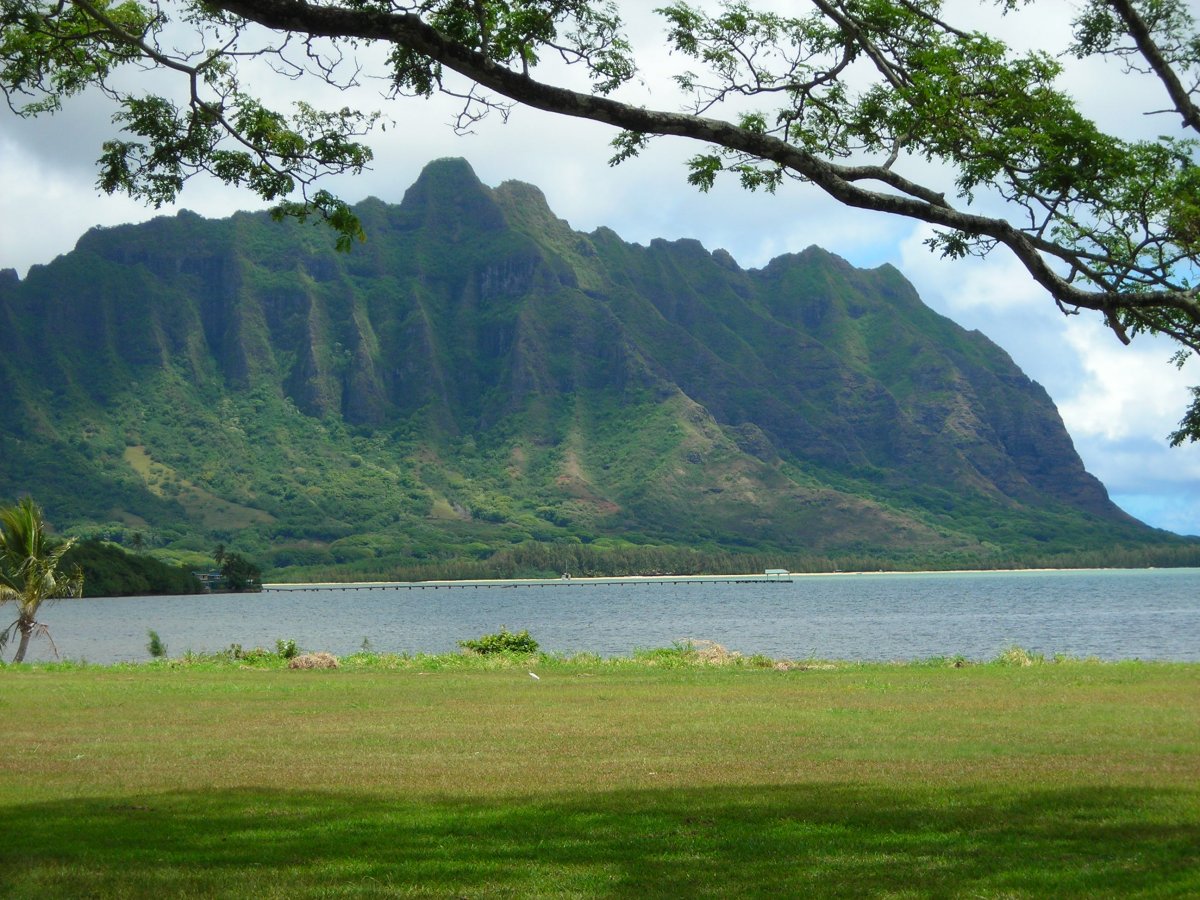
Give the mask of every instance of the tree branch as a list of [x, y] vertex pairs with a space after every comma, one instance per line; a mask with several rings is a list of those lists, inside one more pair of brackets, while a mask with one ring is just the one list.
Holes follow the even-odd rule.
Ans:
[[1129, 34], [1133, 39], [1140, 53], [1146, 60], [1167, 91], [1176, 109], [1182, 117], [1184, 126], [1200, 132], [1200, 108], [1192, 100], [1189, 92], [1180, 81], [1172, 66], [1167, 61], [1151, 35], [1149, 28], [1129, 0], [1106, 0], [1124, 23]]

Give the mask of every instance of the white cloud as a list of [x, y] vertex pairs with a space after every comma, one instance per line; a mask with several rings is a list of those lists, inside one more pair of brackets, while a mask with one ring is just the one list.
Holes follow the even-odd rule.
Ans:
[[1077, 322], [1066, 334], [1067, 342], [1082, 364], [1085, 375], [1074, 395], [1060, 403], [1060, 410], [1073, 433], [1116, 441], [1157, 430], [1164, 435], [1177, 423], [1189, 399], [1188, 386], [1200, 380], [1200, 372], [1194, 361], [1180, 370], [1167, 363], [1173, 348], [1165, 341], [1141, 336], [1128, 347], [1121, 344], [1109, 330], [1093, 320]]
[[1200, 368], [1193, 359], [1182, 371], [1167, 363], [1172, 349], [1166, 340], [1141, 336], [1127, 348], [1097, 322], [1082, 322], [1067, 332], [1067, 344], [1085, 371], [1074, 392], [1059, 403], [1061, 413], [1089, 470], [1106, 484], [1115, 502], [1137, 517], [1153, 525], [1186, 534], [1200, 534], [1200, 443], [1171, 448], [1165, 437], [1176, 428], [1191, 396], [1186, 388], [1200, 381]]

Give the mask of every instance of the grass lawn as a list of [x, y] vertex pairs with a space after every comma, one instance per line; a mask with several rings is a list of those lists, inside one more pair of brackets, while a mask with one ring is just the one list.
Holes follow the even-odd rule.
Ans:
[[353, 658], [337, 671], [295, 671], [234, 665], [0, 668], [5, 751], [0, 762], [0, 897], [154, 896], [323, 897], [736, 896], [1200, 896], [1200, 665], [1065, 662], [1028, 666], [853, 665], [785, 671], [745, 666], [668, 665], [659, 661], [542, 660], [514, 665]]

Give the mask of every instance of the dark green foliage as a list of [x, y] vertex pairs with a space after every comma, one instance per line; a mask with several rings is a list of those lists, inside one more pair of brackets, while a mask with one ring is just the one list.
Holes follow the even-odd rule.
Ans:
[[221, 571], [226, 589], [236, 592], [254, 591], [261, 590], [261, 574], [259, 568], [237, 553], [225, 553], [221, 566]]
[[295, 640], [289, 639], [277, 639], [276, 642], [277, 655], [281, 658], [290, 660], [298, 655], [299, 651]]
[[150, 556], [131, 554], [112, 544], [96, 539], [80, 541], [68, 551], [64, 558], [69, 565], [79, 567], [84, 575], [84, 597], [199, 593], [201, 587], [189, 569], [183, 566], [172, 566]]
[[518, 632], [509, 632], [503, 624], [498, 632], [484, 635], [477, 639], [458, 641], [458, 645], [464, 649], [482, 655], [487, 655], [507, 653], [525, 655], [536, 653], [540, 644], [525, 630]]
[[157, 632], [151, 629], [147, 631], [148, 639], [147, 650], [152, 658], [165, 658], [168, 653], [168, 649], [165, 643], [161, 639]]
[[0, 383], [11, 401], [0, 409], [0, 495], [35, 491], [67, 535], [118, 541], [203, 569], [214, 545], [234, 589], [261, 582], [253, 558], [276, 579], [665, 573], [898, 567], [1013, 566], [1044, 560], [1142, 558], [1159, 565], [1198, 560], [1200, 545], [1142, 526], [1111, 505], [1102, 485], [1084, 471], [1049, 397], [988, 340], [932, 313], [895, 269], [860, 270], [815, 247], [750, 272], [691, 241], [629, 245], [607, 230], [580, 235], [554, 216], [535, 187], [511, 183], [487, 189], [461, 159], [429, 165], [398, 207], [369, 200], [355, 208], [372, 240], [349, 254], [336, 255], [314, 231], [253, 213], [213, 222], [188, 213], [142, 225], [89, 231], [73, 252], [0, 289]]

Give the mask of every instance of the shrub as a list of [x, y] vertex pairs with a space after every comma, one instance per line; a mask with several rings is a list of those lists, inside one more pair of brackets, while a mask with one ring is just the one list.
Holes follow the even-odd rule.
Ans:
[[518, 632], [509, 632], [506, 627], [502, 625], [499, 632], [491, 634], [486, 634], [475, 640], [458, 640], [458, 645], [464, 649], [482, 655], [488, 655], [501, 653], [528, 654], [536, 653], [539, 647], [538, 642], [525, 630]]
[[290, 639], [276, 639], [277, 654], [281, 658], [290, 660], [295, 658], [299, 652], [296, 642]]
[[151, 629], [147, 632], [149, 640], [147, 646], [148, 651], [153, 658], [163, 658], [167, 656], [167, 646], [161, 639], [157, 632]]

